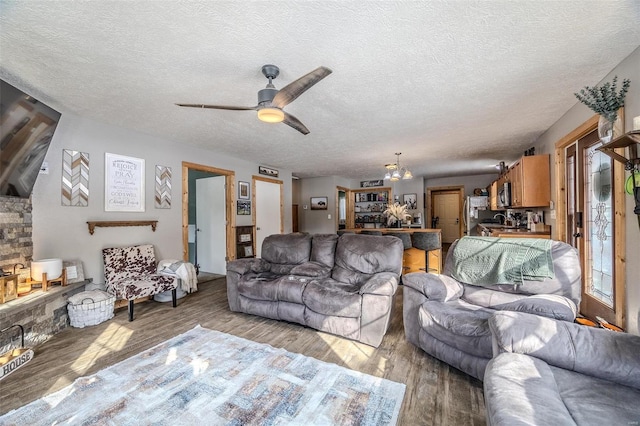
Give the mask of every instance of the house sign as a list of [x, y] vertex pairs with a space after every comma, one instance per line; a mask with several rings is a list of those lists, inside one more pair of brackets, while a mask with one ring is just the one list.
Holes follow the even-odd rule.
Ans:
[[383, 179], [379, 179], [377, 180], [361, 181], [360, 184], [361, 188], [366, 188], [382, 186], [384, 183]]

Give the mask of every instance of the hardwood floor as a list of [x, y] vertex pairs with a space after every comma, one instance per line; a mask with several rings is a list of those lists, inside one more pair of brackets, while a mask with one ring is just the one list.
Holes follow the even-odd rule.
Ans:
[[172, 309], [170, 303], [147, 302], [136, 305], [135, 320], [128, 323], [126, 308], [117, 310], [114, 318], [99, 325], [82, 329], [68, 328], [37, 348], [34, 359], [28, 364], [4, 379], [0, 386], [0, 413], [4, 413], [62, 388], [79, 377], [92, 374], [186, 331], [198, 324], [205, 327], [285, 349], [366, 373], [406, 384], [406, 390], [398, 425], [485, 425], [485, 416], [482, 383], [431, 357], [405, 340], [402, 318], [402, 288], [397, 292], [392, 326], [378, 349], [298, 325], [230, 311], [227, 303], [225, 279], [221, 278], [199, 284], [199, 291], [178, 301], [178, 308]]

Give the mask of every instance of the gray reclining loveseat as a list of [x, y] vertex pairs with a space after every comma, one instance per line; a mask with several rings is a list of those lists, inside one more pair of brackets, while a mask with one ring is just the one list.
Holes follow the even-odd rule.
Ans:
[[488, 363], [484, 380], [484, 394], [488, 425], [497, 426], [528, 425], [632, 425], [640, 423], [640, 337], [633, 335], [585, 326], [524, 313], [503, 311], [493, 314], [488, 323], [492, 332], [495, 358]]
[[[485, 237], [464, 237], [452, 244], [447, 254], [443, 274], [412, 273], [403, 276], [403, 310], [405, 333], [407, 340], [437, 358], [470, 375], [482, 380], [486, 366], [492, 356], [492, 341], [488, 323], [489, 317], [498, 310], [521, 311], [568, 321], [574, 321], [581, 296], [581, 273], [579, 260], [575, 249], [566, 243], [556, 241], [512, 238], [508, 239]], [[539, 280], [529, 279], [526, 274], [521, 282], [523, 267], [532, 266], [533, 273], [547, 272], [548, 276]], [[551, 268], [542, 268], [547, 262]], [[469, 250], [457, 250], [464, 246]], [[496, 275], [494, 267], [500, 269]], [[495, 276], [497, 281], [490, 281]]]
[[261, 258], [236, 260], [227, 263], [227, 288], [229, 305], [232, 311], [248, 313], [264, 317], [298, 323], [315, 329], [362, 342], [375, 347], [379, 346], [390, 324], [393, 300], [397, 287], [402, 266], [403, 244], [397, 237], [345, 234], [339, 237], [333, 234], [317, 235], [295, 233], [280, 235], [271, 235], [263, 241]]

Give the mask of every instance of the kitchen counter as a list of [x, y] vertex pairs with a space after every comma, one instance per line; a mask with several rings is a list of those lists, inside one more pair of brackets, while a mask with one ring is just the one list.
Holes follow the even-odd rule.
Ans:
[[481, 235], [504, 238], [544, 238], [551, 239], [551, 233], [550, 226], [545, 226], [544, 231], [533, 231], [522, 228], [497, 224], [484, 224], [482, 223], [477, 225], [477, 232]]

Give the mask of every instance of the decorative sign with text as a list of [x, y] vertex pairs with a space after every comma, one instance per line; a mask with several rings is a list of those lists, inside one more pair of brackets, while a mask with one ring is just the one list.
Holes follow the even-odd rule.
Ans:
[[138, 212], [145, 212], [145, 194], [144, 187], [145, 165], [144, 159], [124, 156], [109, 153], [105, 153], [105, 211]]
[[361, 188], [378, 187], [383, 185], [384, 183], [383, 179], [379, 179], [377, 180], [361, 181], [360, 184]]

